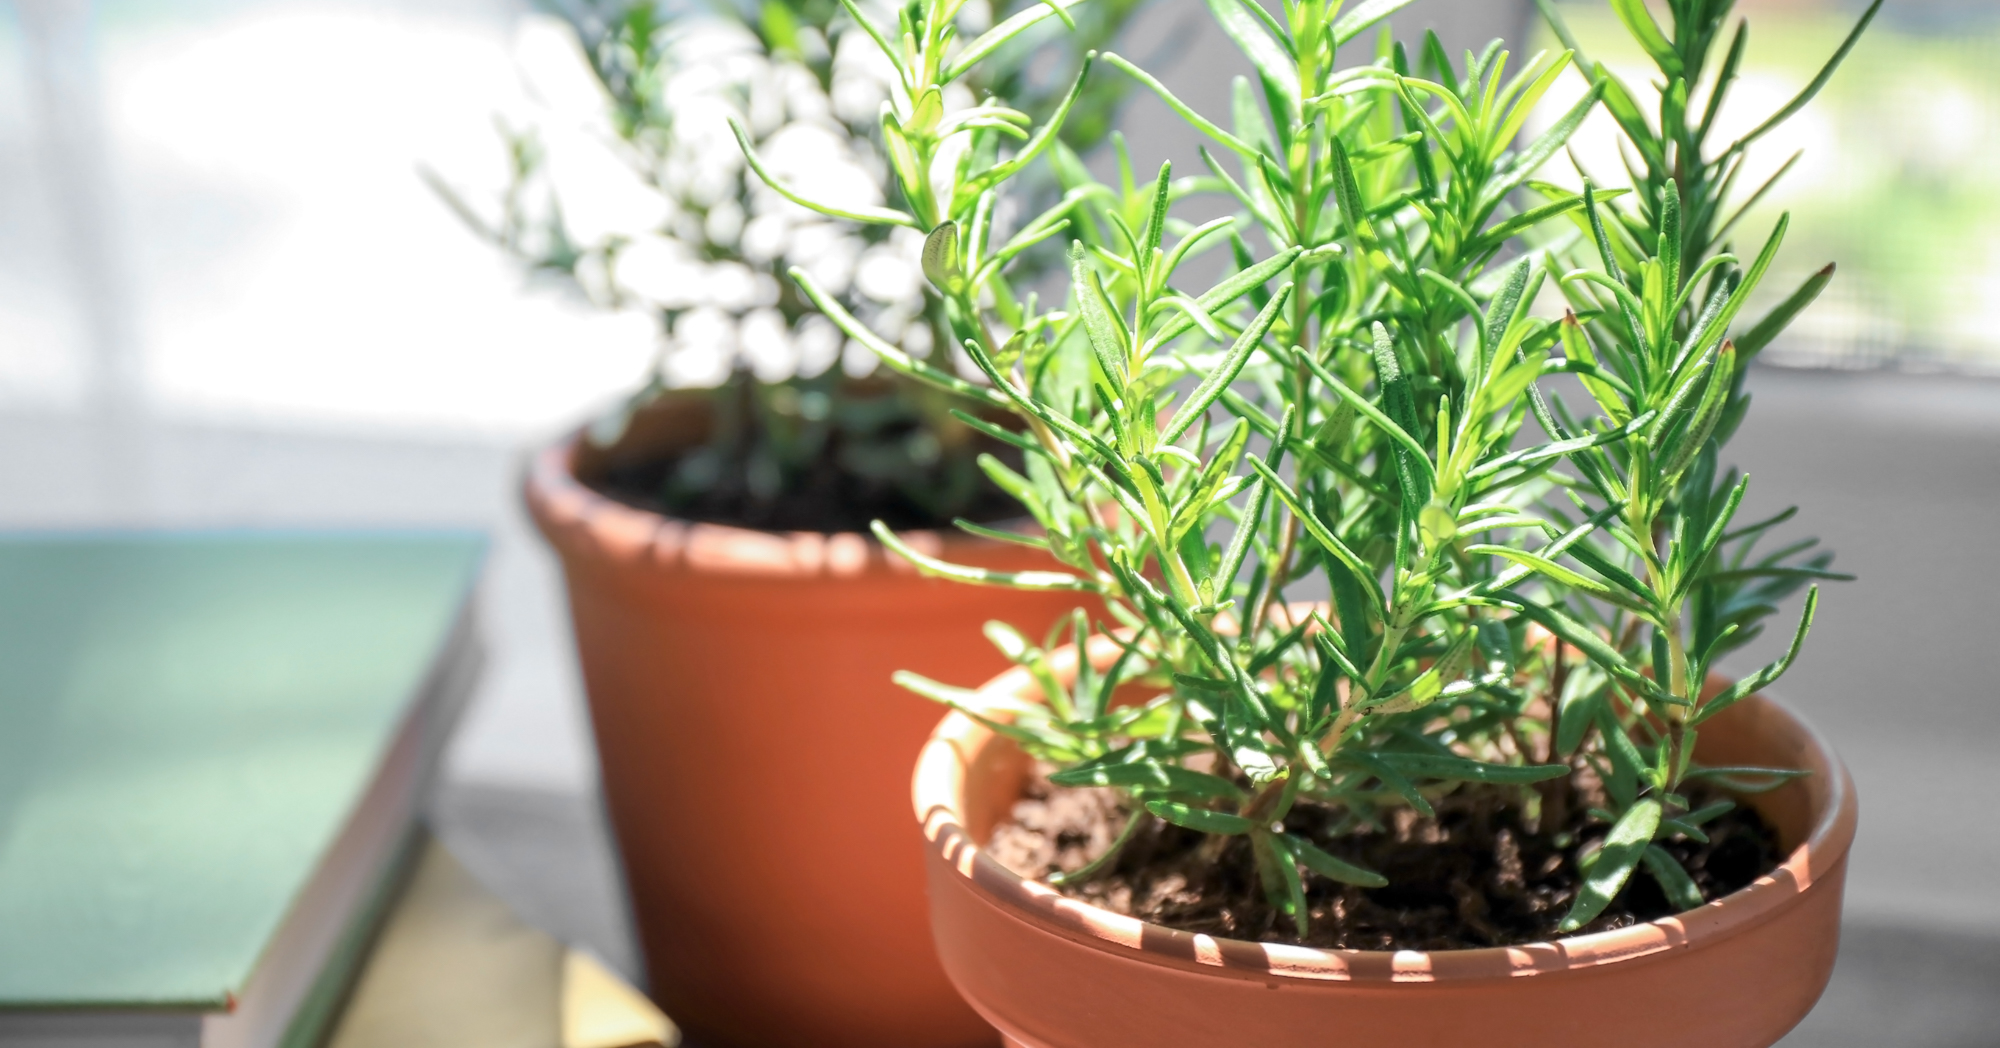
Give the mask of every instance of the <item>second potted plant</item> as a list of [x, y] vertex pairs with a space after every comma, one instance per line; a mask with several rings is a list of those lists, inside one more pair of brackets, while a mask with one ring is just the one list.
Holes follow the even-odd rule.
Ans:
[[[1019, 457], [987, 412], [895, 370], [872, 371], [879, 355], [934, 383], [962, 386], [940, 335], [940, 304], [923, 287], [916, 222], [885, 206], [901, 188], [880, 173], [891, 162], [924, 178], [942, 149], [973, 146], [969, 173], [996, 191], [1049, 151], [1073, 115], [1100, 128], [1116, 86], [1080, 87], [1088, 41], [1114, 32], [1136, 3], [978, 5], [934, 4], [910, 15], [876, 5], [784, 0], [672, 16], [651, 0], [569, 5], [567, 46], [579, 51], [567, 94], [595, 99], [580, 135], [507, 134], [515, 177], [491, 221], [446, 190], [459, 212], [498, 245], [608, 307], [657, 316], [664, 348], [653, 381], [607, 418], [532, 458], [524, 487], [529, 510], [563, 562], [603, 780], [654, 998], [702, 1045], [801, 1044], [945, 1048], [994, 1040], [940, 971], [923, 920], [921, 861], [900, 815], [905, 773], [934, 720], [928, 705], [889, 684], [891, 671], [911, 664], [942, 675], [986, 674], [1006, 664], [978, 634], [988, 617], [1046, 626], [1079, 602], [1073, 590], [978, 595], [911, 570], [866, 532], [881, 517], [917, 546], [968, 564], [1012, 572], [1054, 566], [1007, 521], [1018, 512], [989, 475]], [[1017, 256], [1062, 226], [1066, 203], [1026, 225], [978, 286], [1005, 299]], [[922, 68], [874, 64], [856, 49], [899, 18], [921, 40]], [[816, 295], [867, 322], [846, 335], [817, 313], [783, 272], [794, 264], [817, 276]], [[795, 176], [841, 205], [804, 206], [759, 176]], [[1040, 58], [1067, 72], [1053, 94], [1023, 71]], [[884, 107], [905, 134], [888, 144], [874, 137]], [[962, 223], [987, 201], [945, 202]], [[752, 175], [735, 138], [756, 151]]]

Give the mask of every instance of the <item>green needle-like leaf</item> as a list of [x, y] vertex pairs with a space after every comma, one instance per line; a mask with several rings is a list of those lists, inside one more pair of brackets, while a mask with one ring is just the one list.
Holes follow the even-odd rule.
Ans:
[[1367, 888], [1383, 887], [1389, 883], [1386, 877], [1374, 871], [1347, 862], [1319, 848], [1304, 838], [1287, 834], [1285, 839], [1298, 861], [1312, 871], [1335, 881]]
[[1093, 53], [1085, 55], [1076, 78], [1058, 106], [1039, 129], [1008, 159], [979, 173], [963, 183], [954, 195], [954, 201], [961, 197], [969, 201], [975, 199], [982, 193], [1011, 179], [1054, 143], [1070, 113], [1081, 95], [1095, 57]]
[[1343, 46], [1357, 36], [1409, 4], [1413, 0], [1363, 0], [1334, 21], [1332, 35], [1336, 47]]
[[1127, 380], [1130, 363], [1127, 358], [1128, 333], [1118, 317], [1080, 243], [1071, 250], [1072, 284], [1088, 341], [1102, 371], [1109, 380], [1122, 386]]
[[1339, 753], [1342, 763], [1353, 765], [1374, 775], [1385, 787], [1401, 796], [1423, 818], [1434, 818], [1436, 814], [1434, 807], [1406, 776], [1374, 754], [1356, 751]]
[[927, 237], [921, 255], [921, 267], [926, 277], [939, 292], [948, 295], [956, 295], [965, 288], [965, 275], [961, 267], [957, 224], [948, 221], [938, 225]]
[[1361, 195], [1358, 183], [1345, 148], [1337, 136], [1329, 140], [1329, 156], [1333, 166], [1333, 189], [1341, 214], [1347, 223], [1349, 235], [1353, 238], [1356, 247], [1364, 253], [1377, 243], [1377, 233]]
[[1659, 66], [1667, 76], [1672, 77], [1681, 72], [1683, 64], [1677, 51], [1647, 9], [1644, 0], [1611, 0], [1610, 5], [1618, 18], [1623, 22], [1634, 39]]
[[1739, 369], [1745, 365], [1787, 328], [1796, 316], [1812, 303], [1830, 282], [1835, 272], [1835, 264], [1829, 263], [1810, 277], [1796, 290], [1747, 332], [1736, 340]]
[[1221, 835], [1238, 835], [1247, 833], [1258, 825], [1249, 819], [1239, 815], [1212, 810], [1161, 799], [1144, 801], [1145, 808], [1157, 817], [1176, 825], [1206, 833]]
[[1583, 96], [1552, 125], [1519, 153], [1509, 168], [1510, 172], [1482, 191], [1481, 201], [1483, 209], [1490, 209], [1564, 147], [1594, 108], [1606, 89], [1606, 81], [1600, 78]]
[[1631, 667], [1621, 654], [1593, 630], [1554, 608], [1532, 601], [1510, 590], [1498, 590], [1494, 595], [1521, 609], [1523, 614], [1572, 646], [1576, 647], [1601, 668], [1623, 683], [1653, 700], [1672, 704], [1682, 701], [1666, 693], [1650, 679]]
[[887, 366], [897, 372], [932, 386], [996, 408], [1011, 407], [1010, 401], [994, 389], [977, 385], [909, 356], [883, 339], [849, 313], [837, 299], [825, 292], [811, 276], [799, 267], [791, 267], [789, 274], [813, 304], [844, 333], [870, 350]]
[[949, 563], [926, 555], [910, 547], [879, 520], [871, 523], [871, 531], [881, 543], [913, 565], [921, 574], [964, 582], [1035, 591], [1065, 590], [1093, 591], [1098, 587], [1089, 580], [1065, 573], [1045, 571], [1027, 571], [1007, 572]]
[[1180, 439], [1193, 424], [1198, 421], [1236, 378], [1278, 318], [1293, 289], [1292, 283], [1285, 283], [1232, 345], [1222, 360], [1178, 409], [1161, 437], [1162, 443], [1172, 443]]
[[1703, 905], [1705, 900], [1695, 882], [1677, 860], [1663, 848], [1657, 845], [1650, 845], [1645, 850], [1643, 860], [1647, 869], [1673, 904], [1683, 911], [1696, 909]]
[[[1211, 315], [1256, 289], [1261, 288], [1293, 264], [1303, 249], [1292, 247], [1281, 251], [1265, 260], [1243, 269], [1219, 282], [1209, 290], [1196, 298], [1197, 305]], [[1147, 342], [1148, 350], [1165, 344], [1195, 326], [1193, 318], [1179, 315], [1167, 321]]]
[[1794, 779], [1804, 777], [1812, 773], [1806, 770], [1744, 766], [1700, 768], [1684, 776], [1684, 780], [1709, 779], [1737, 794], [1766, 792]]
[[1464, 552], [1469, 555], [1486, 555], [1497, 556], [1530, 568], [1536, 573], [1563, 586], [1582, 591], [1600, 599], [1638, 610], [1647, 610], [1640, 597], [1613, 590], [1610, 586], [1533, 552], [1492, 544], [1475, 544], [1466, 547]]
[[1781, 215], [1765, 245], [1724, 306], [1720, 313], [1703, 325], [1687, 344], [1691, 347], [1708, 347], [1720, 339], [1772, 263], [1788, 229], [1790, 215]]
[[997, 441], [1009, 444], [1026, 452], [1036, 454], [1046, 454], [1045, 450], [1028, 437], [953, 407], [950, 412], [959, 422]]
[[1310, 915], [1298, 866], [1301, 858], [1292, 844], [1294, 838], [1282, 833], [1255, 835], [1253, 841], [1269, 849], [1283, 889], [1281, 910], [1292, 916], [1296, 933], [1302, 940], [1310, 934]]
[[1811, 627], [1818, 601], [1818, 586], [1809, 588], [1795, 635], [1785, 654], [1778, 660], [1769, 664], [1703, 703], [1689, 722], [1689, 726], [1697, 726], [1744, 698], [1772, 684], [1784, 674], [1796, 658]]
[[1531, 465], [1547, 459], [1565, 457], [1586, 449], [1611, 444], [1640, 432], [1651, 422], [1654, 413], [1648, 412], [1620, 427], [1522, 449], [1493, 459], [1466, 473], [1466, 480], [1478, 480], [1496, 474], [1505, 469]]
[[1510, 785], [1524, 785], [1567, 776], [1571, 770], [1566, 764], [1513, 765], [1480, 762], [1454, 756], [1394, 751], [1385, 751], [1376, 755], [1379, 761], [1407, 776]]
[[1175, 765], [1150, 762], [1136, 762], [1069, 769], [1052, 774], [1049, 778], [1055, 785], [1137, 788], [1207, 799], [1242, 800], [1248, 795], [1241, 788], [1225, 779]]
[[[1858, 41], [1882, 5], [1883, 0], [1874, 0], [1858, 21], [1832, 57], [1826, 62], [1810, 83], [1782, 108], [1731, 146], [1729, 152], [1740, 152], [1753, 142], [1795, 115], [1823, 88]], [[1618, 0], [1627, 3], [1638, 3], [1642, 0]]]
[[1562, 932], [1575, 932], [1601, 914], [1623, 887], [1651, 844], [1661, 819], [1661, 804], [1651, 797], [1635, 802], [1615, 824], [1586, 875], [1571, 908], [1557, 927]]
[[1366, 398], [1351, 388], [1308, 355], [1294, 354], [1294, 359], [1303, 364], [1322, 382], [1403, 448], [1410, 454], [1413, 466], [1423, 474], [1427, 480], [1435, 478], [1428, 450], [1412, 435]]
[[1364, 583], [1364, 590], [1371, 599], [1371, 607], [1378, 617], [1387, 617], [1387, 600], [1372, 568], [1327, 528], [1272, 467], [1253, 457], [1246, 460], [1260, 476], [1266, 487], [1272, 490], [1301, 523], [1312, 538], [1349, 568]]
[[1266, 28], [1262, 21], [1244, 8], [1257, 0], [1207, 0], [1207, 5], [1217, 23], [1249, 59], [1260, 75], [1280, 90], [1287, 99], [1297, 100], [1301, 93], [1296, 61]]
[[888, 208], [868, 206], [841, 208], [817, 202], [798, 193], [771, 174], [759, 158], [746, 133], [735, 119], [731, 117], [729, 124], [749, 167], [769, 187], [790, 201], [828, 216], [868, 224], [899, 225], [920, 228], [916, 219], [906, 213]]
[[[1061, 13], [1085, 0], [1043, 0], [1038, 4], [1027, 7], [993, 27], [966, 45], [940, 73], [939, 82], [948, 83], [957, 79], [1024, 31], [1047, 18]], [[882, 51], [889, 54], [896, 53], [885, 44]]]
[[1258, 151], [1199, 114], [1176, 96], [1151, 74], [1115, 53], [1107, 52], [1102, 56], [1103, 60], [1131, 76], [1155, 92], [1158, 97], [1193, 127], [1235, 153], [1254, 160]]

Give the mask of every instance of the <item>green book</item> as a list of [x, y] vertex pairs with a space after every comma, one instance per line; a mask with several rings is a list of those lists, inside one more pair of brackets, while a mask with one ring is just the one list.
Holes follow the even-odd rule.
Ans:
[[476, 681], [480, 660], [471, 597], [485, 549], [483, 536], [458, 532], [310, 533], [215, 532], [0, 536], [0, 1045], [243, 1048], [310, 1043], [314, 1030], [293, 1028], [321, 997], [394, 871], [451, 723]]

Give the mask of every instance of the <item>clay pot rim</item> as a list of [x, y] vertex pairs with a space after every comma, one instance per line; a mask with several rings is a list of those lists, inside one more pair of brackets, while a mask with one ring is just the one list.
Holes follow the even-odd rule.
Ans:
[[[611, 561], [631, 569], [764, 578], [844, 578], [917, 573], [906, 560], [889, 552], [872, 534], [857, 532], [770, 531], [688, 520], [624, 504], [592, 489], [575, 476], [574, 463], [585, 431], [579, 429], [529, 455], [522, 482], [525, 505], [542, 532], [563, 551], [599, 561]], [[900, 531], [897, 536], [920, 553], [949, 560], [959, 553], [991, 548], [996, 543], [952, 529]]]
[[[1021, 877], [989, 856], [963, 828], [961, 808], [967, 768], [973, 755], [998, 735], [961, 711], [945, 715], [920, 756], [913, 780], [913, 801], [929, 849], [990, 904], [1021, 921], [1087, 945], [1147, 963], [1255, 980], [1288, 979], [1396, 984], [1481, 981], [1540, 975], [1628, 962], [1743, 934], [1798, 903], [1815, 881], [1839, 870], [1853, 841], [1858, 817], [1852, 777], [1822, 735], [1791, 710], [1760, 694], [1744, 701], [1765, 703], [1793, 726], [1829, 768], [1827, 797], [1808, 835], [1778, 867], [1749, 886], [1695, 910], [1620, 929], [1517, 946], [1435, 951], [1376, 951], [1316, 948], [1222, 938], [1178, 930], [1118, 914], [1063, 895], [1048, 885]], [[1034, 694], [1034, 683], [1023, 668], [1007, 671], [980, 688], [978, 694], [1011, 703]], [[1057, 668], [1058, 674], [1074, 673], [1074, 653], [1066, 649]]]

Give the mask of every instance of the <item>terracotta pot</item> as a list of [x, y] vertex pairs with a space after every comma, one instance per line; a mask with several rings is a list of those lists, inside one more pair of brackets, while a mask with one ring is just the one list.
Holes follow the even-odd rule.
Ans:
[[[935, 723], [938, 707], [891, 684], [892, 671], [907, 668], [949, 682], [979, 681], [1006, 665], [979, 630], [994, 617], [1040, 631], [1077, 603], [1073, 594], [1027, 594], [923, 579], [862, 534], [765, 533], [675, 520], [610, 501], [578, 482], [578, 445], [572, 440], [535, 457], [525, 482], [527, 507], [563, 562], [608, 809], [620, 850], [653, 996], [698, 1045], [923, 1048], [993, 1044], [993, 1031], [960, 1000], [936, 961], [925, 919], [922, 856], [902, 816], [908, 769]], [[910, 542], [958, 561], [999, 568], [1048, 566], [1036, 551], [957, 535], [916, 533]], [[702, 421], [688, 410], [647, 421], [662, 440], [695, 440]]]
[[[913, 795], [928, 847], [932, 923], [940, 956], [958, 989], [1013, 1045], [1027, 1048], [1157, 1048], [1170, 1045], [1256, 1045], [1260, 1048], [1380, 1044], [1544, 1048], [1614, 1044], [1624, 1048], [1759, 1048], [1773, 1044], [1809, 1011], [1825, 987], [1834, 963], [1847, 854], [1857, 825], [1852, 781], [1829, 747], [1795, 715], [1762, 696], [1747, 699], [1702, 727], [1701, 754], [1708, 764], [1808, 768], [1812, 774], [1747, 800], [1777, 829], [1789, 859], [1750, 887], [1694, 911], [1630, 928], [1518, 947], [1427, 952], [1326, 950], [1213, 938], [1150, 924], [1076, 901], [1004, 869], [979, 848], [1018, 798], [1030, 764], [1014, 744], [960, 714], [945, 717], [917, 765]], [[1035, 694], [1024, 674], [1009, 671], [986, 686], [990, 691], [1025, 697]]]

